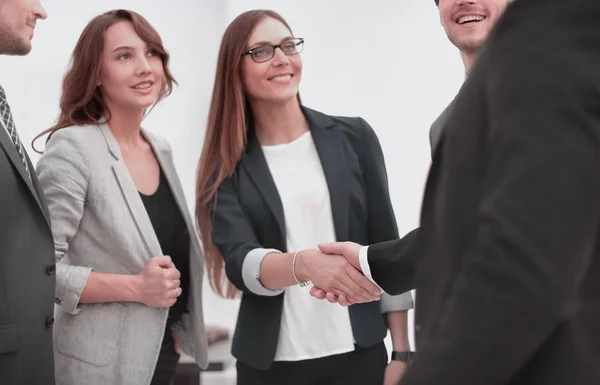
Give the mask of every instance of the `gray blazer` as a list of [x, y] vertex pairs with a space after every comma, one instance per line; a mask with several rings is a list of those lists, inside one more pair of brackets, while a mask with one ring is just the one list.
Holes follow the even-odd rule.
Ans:
[[[70, 127], [59, 130], [51, 137], [37, 166], [40, 183], [47, 198], [55, 243], [57, 281], [54, 338], [57, 385], [148, 385], [153, 374], [164, 334], [168, 309], [150, 307], [140, 303], [119, 303], [79, 304], [79, 298], [91, 271], [119, 274], [138, 274], [151, 257], [162, 255], [161, 247], [139, 194], [124, 162], [117, 142], [106, 124]], [[175, 170], [169, 144], [143, 130], [144, 135], [153, 148], [185, 219], [191, 236], [189, 310], [178, 327], [182, 335], [182, 348], [204, 368], [207, 364], [207, 348], [202, 308], [203, 253], [188, 211], [181, 185]]]
[[53, 303], [55, 283], [54, 266], [54, 251], [49, 214], [45, 200], [29, 158], [25, 157], [33, 175], [29, 176], [19, 155], [0, 118], [0, 384], [5, 385], [19, 385], [24, 384], [55, 385], [52, 341]]

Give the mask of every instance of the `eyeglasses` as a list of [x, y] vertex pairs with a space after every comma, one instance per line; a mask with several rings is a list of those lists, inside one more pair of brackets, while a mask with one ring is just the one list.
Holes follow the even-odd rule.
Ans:
[[280, 48], [283, 53], [287, 56], [295, 55], [300, 53], [303, 48], [304, 38], [296, 38], [294, 39], [287, 40], [277, 45], [273, 45], [269, 44], [258, 46], [242, 53], [242, 56], [250, 55], [253, 61], [257, 63], [265, 62], [270, 60], [274, 57], [276, 48]]

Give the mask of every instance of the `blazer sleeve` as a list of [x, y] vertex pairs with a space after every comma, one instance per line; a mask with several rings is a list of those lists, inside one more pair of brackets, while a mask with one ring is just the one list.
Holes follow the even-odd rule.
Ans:
[[260, 282], [260, 265], [265, 256], [270, 253], [281, 253], [281, 250], [263, 248], [258, 239], [251, 223], [248, 219], [239, 203], [237, 193], [231, 177], [220, 184], [211, 212], [213, 221], [212, 234], [213, 242], [221, 253], [224, 259], [226, 275], [233, 285], [243, 292], [264, 296], [275, 296], [283, 293], [284, 289], [271, 290], [264, 287]]
[[393, 240], [370, 245], [367, 250], [367, 254], [368, 262], [373, 280], [387, 293], [392, 294], [396, 294], [415, 289], [414, 275], [417, 258], [421, 255], [421, 248], [418, 243], [419, 227], [408, 233], [400, 239]]
[[[387, 174], [383, 152], [379, 140], [371, 126], [361, 118], [360, 122], [363, 127], [363, 157], [364, 161], [368, 207], [368, 227], [369, 243], [375, 243], [392, 240], [398, 238], [398, 232], [396, 220], [390, 197]], [[411, 309], [414, 305], [410, 290], [393, 296], [383, 292], [381, 300], [382, 312], [401, 311]]]
[[55, 295], [61, 307], [72, 314], [76, 314], [82, 310], [83, 306], [78, 303], [92, 268], [72, 265], [67, 262], [70, 242], [77, 232], [83, 214], [88, 183], [89, 168], [76, 137], [58, 130], [47, 143], [45, 152], [37, 164], [37, 172], [39, 181], [47, 200], [51, 218], [55, 249], [56, 262], [56, 284]]

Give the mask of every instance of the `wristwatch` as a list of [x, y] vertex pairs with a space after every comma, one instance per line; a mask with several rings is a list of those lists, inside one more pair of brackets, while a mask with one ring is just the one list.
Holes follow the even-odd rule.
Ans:
[[391, 356], [391, 360], [400, 361], [407, 363], [409, 363], [413, 361], [415, 352], [413, 351], [403, 351], [401, 352], [397, 351], [393, 351]]

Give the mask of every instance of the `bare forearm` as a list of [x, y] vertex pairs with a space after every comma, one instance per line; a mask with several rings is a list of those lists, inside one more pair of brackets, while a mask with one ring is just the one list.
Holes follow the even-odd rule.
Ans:
[[[292, 265], [294, 253], [285, 253], [281, 254], [277, 253], [272, 253], [265, 256], [260, 266], [260, 280], [262, 285], [266, 288], [271, 290], [275, 290], [295, 285], [296, 283], [292, 273]], [[299, 269], [299, 257], [297, 257], [296, 274], [298, 280], [302, 280], [306, 279]]]
[[408, 322], [407, 311], [395, 311], [387, 313], [388, 326], [390, 331], [392, 341], [393, 351], [410, 351], [410, 345], [408, 335]]
[[138, 275], [114, 274], [91, 272], [85, 286], [80, 298], [80, 303], [94, 303], [117, 302], [139, 302], [139, 297], [137, 287], [138, 279]]

